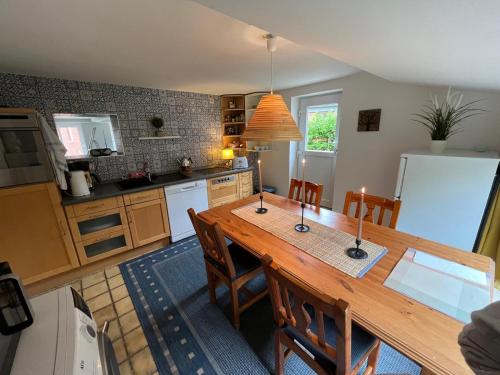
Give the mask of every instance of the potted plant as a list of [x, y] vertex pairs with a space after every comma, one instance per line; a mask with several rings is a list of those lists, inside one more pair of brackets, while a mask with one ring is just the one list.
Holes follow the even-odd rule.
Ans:
[[431, 95], [429, 104], [424, 105], [422, 113], [416, 114], [412, 114], [417, 117], [412, 120], [424, 126], [431, 136], [431, 143], [430, 148], [432, 153], [442, 153], [446, 147], [448, 138], [460, 131], [459, 125], [463, 120], [485, 111], [474, 106], [478, 101], [462, 104], [463, 96], [460, 92], [452, 92], [449, 88], [446, 97], [440, 104], [437, 95]]
[[162, 118], [158, 117], [153, 117], [151, 120], [151, 124], [156, 128], [155, 133], [154, 133], [157, 138], [160, 134], [160, 130], [164, 125], [164, 121]]

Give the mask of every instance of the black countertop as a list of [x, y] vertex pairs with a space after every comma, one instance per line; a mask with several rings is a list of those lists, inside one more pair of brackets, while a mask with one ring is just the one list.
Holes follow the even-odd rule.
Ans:
[[253, 167], [242, 169], [231, 169], [223, 167], [212, 167], [193, 170], [192, 175], [188, 176], [183, 175], [178, 172], [153, 176], [151, 185], [142, 186], [129, 189], [124, 189], [117, 183], [120, 181], [112, 181], [97, 185], [90, 195], [75, 197], [67, 195], [63, 192], [62, 195], [62, 205], [70, 205], [126, 194], [153, 189], [187, 182], [207, 179], [236, 173], [240, 173], [253, 170]]

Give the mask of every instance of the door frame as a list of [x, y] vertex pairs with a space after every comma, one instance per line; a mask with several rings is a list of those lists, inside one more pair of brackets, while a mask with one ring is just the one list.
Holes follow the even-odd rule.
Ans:
[[[294, 173], [295, 178], [300, 179], [300, 159], [304, 156], [322, 157], [332, 159], [330, 165], [330, 177], [328, 183], [331, 186], [332, 192], [331, 196], [326, 199], [322, 197], [322, 206], [325, 201], [333, 207], [334, 185], [334, 181], [336, 162], [336, 158], [338, 153], [339, 137], [339, 127], [341, 123], [341, 104], [342, 90], [337, 90], [335, 91], [318, 93], [297, 97], [297, 116], [299, 129], [304, 135], [304, 140], [297, 142]], [[337, 120], [334, 147], [334, 151], [330, 152], [316, 151], [306, 151], [305, 148], [307, 139], [306, 112], [307, 106], [327, 104], [330, 104], [335, 102], [338, 106], [337, 111]]]

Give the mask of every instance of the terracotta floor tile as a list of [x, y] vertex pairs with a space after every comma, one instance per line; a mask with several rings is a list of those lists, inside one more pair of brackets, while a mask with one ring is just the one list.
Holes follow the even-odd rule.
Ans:
[[119, 338], [121, 338], [122, 335], [119, 324], [118, 323], [118, 319], [117, 319], [110, 321], [109, 326], [108, 335], [111, 340], [114, 341]]
[[88, 305], [92, 312], [98, 311], [99, 310], [111, 304], [112, 302], [109, 292], [100, 295], [94, 298], [87, 300], [86, 300]]
[[126, 347], [129, 355], [133, 355], [148, 345], [142, 329], [141, 327], [137, 327], [137, 328], [128, 333], [124, 338]]
[[106, 282], [104, 281], [90, 287], [83, 289], [83, 297], [86, 301], [87, 300], [91, 299], [108, 291], [108, 287]]
[[120, 270], [118, 266], [112, 266], [114, 267], [107, 268], [105, 271], [106, 276], [108, 279], [119, 274], [120, 274]]
[[157, 369], [153, 359], [150, 352], [149, 348], [146, 348], [132, 356], [131, 360], [134, 371], [138, 374], [150, 374], [154, 373]]
[[98, 325], [99, 329], [101, 329], [105, 321], [111, 321], [117, 318], [115, 311], [112, 305], [110, 305], [106, 307], [94, 313], [93, 312], [93, 316], [96, 321]]
[[119, 364], [126, 360], [127, 358], [127, 352], [125, 349], [124, 341], [120, 337], [120, 339], [113, 342], [113, 346], [116, 356], [117, 361]]
[[126, 297], [128, 297], [128, 291], [125, 285], [121, 285], [121, 286], [111, 290], [111, 295], [112, 293], [113, 300], [115, 303], [120, 300]]
[[105, 280], [104, 272], [99, 272], [86, 277], [82, 279], [82, 287], [85, 288], [89, 287]]
[[108, 283], [111, 290], [112, 289], [124, 284], [124, 281], [121, 275], [117, 275], [108, 279]]
[[136, 312], [133, 310], [120, 317], [119, 318], [120, 324], [122, 328], [123, 334], [125, 334], [131, 331], [140, 325]]
[[127, 360], [126, 362], [121, 363], [119, 367], [120, 373], [120, 375], [134, 375], [134, 373], [130, 364]]
[[115, 303], [115, 307], [119, 317], [130, 311], [134, 309], [132, 302], [129, 296]]

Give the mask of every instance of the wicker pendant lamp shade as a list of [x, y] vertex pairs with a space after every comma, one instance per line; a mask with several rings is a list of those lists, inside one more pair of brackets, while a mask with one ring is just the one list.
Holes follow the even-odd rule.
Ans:
[[303, 138], [281, 95], [273, 94], [269, 94], [262, 97], [242, 136], [246, 140], [266, 140], [281, 141], [302, 140]]
[[276, 39], [272, 34], [268, 34], [263, 37], [267, 40], [267, 48], [270, 53], [271, 59], [271, 94], [263, 95], [253, 115], [249, 121], [241, 137], [243, 140], [266, 141], [298, 141], [304, 139], [289, 111], [281, 95], [273, 94], [273, 54], [276, 50]]

